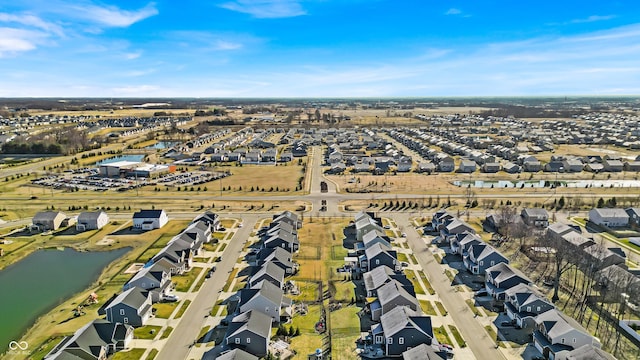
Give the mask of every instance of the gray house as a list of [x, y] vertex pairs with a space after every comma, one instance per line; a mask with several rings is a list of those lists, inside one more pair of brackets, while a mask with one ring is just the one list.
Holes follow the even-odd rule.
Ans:
[[280, 247], [292, 253], [298, 251], [299, 247], [299, 240], [297, 235], [293, 234], [282, 229], [281, 229], [274, 233], [262, 241], [265, 247], [275, 248], [276, 247]]
[[412, 284], [403, 273], [397, 273], [387, 266], [382, 265], [377, 267], [370, 271], [363, 274], [363, 279], [367, 297], [375, 297], [377, 294], [377, 290], [384, 285], [392, 281], [396, 281], [404, 287], [411, 287]]
[[61, 227], [62, 223], [66, 219], [66, 215], [64, 213], [56, 211], [46, 211], [42, 212], [39, 212], [33, 217], [32, 222], [33, 226], [36, 227], [41, 231], [56, 230]]
[[267, 355], [272, 323], [272, 317], [256, 310], [252, 310], [235, 316], [229, 324], [225, 338], [226, 345], [233, 349], [240, 349], [258, 357], [263, 357]]
[[536, 317], [536, 327], [533, 336], [534, 347], [539, 351], [548, 359], [564, 358], [569, 352], [584, 345], [592, 345], [599, 348], [600, 346], [598, 340], [594, 338], [574, 320], [567, 317], [556, 309], [552, 309]]
[[272, 263], [278, 266], [284, 270], [286, 275], [291, 275], [296, 273], [298, 268], [298, 264], [292, 261], [292, 257], [291, 253], [284, 249], [279, 247], [274, 248], [264, 248], [259, 251], [256, 258], [256, 265], [261, 267], [268, 263]]
[[133, 287], [120, 294], [105, 308], [107, 321], [128, 324], [135, 327], [144, 326], [147, 321], [151, 316], [152, 312], [152, 308], [151, 295], [142, 289]]
[[248, 282], [249, 286], [253, 287], [260, 282], [264, 280], [271, 283], [279, 288], [282, 288], [284, 284], [284, 280], [285, 270], [273, 263], [266, 263], [260, 267], [254, 267], [254, 272], [250, 277]]
[[151, 261], [155, 264], [161, 260], [165, 260], [164, 266], [169, 268], [172, 275], [181, 274], [191, 267], [192, 255], [190, 244], [185, 244], [181, 241], [174, 241], [169, 243], [154, 256]]
[[237, 348], [232, 350], [221, 353], [220, 355], [215, 358], [218, 360], [259, 360], [259, 358], [243, 350]]
[[405, 306], [415, 311], [419, 311], [420, 307], [418, 300], [417, 300], [413, 291], [413, 287], [406, 287], [394, 280], [392, 280], [379, 288], [377, 291], [377, 299], [369, 305], [371, 313], [371, 317], [373, 321], [379, 321], [381, 316], [387, 313], [393, 309], [401, 306]]
[[526, 208], [521, 211], [521, 216], [525, 224], [541, 228], [546, 228], [549, 224], [549, 217], [548, 213], [545, 209], [539, 208]]
[[78, 330], [71, 336], [67, 336], [44, 357], [45, 360], [63, 360], [72, 359], [95, 360], [106, 360], [107, 356], [115, 352], [126, 348], [133, 338], [133, 327], [120, 323], [112, 323], [106, 320], [99, 319], [90, 322]]
[[282, 319], [285, 321], [292, 316], [291, 310], [292, 300], [284, 296], [284, 291], [271, 283], [263, 280], [250, 288], [244, 288], [239, 291], [239, 312], [242, 313], [252, 310], [256, 310], [270, 316], [275, 323], [279, 323]]
[[437, 341], [434, 339], [431, 318], [428, 316], [421, 315], [417, 312], [403, 306], [400, 306], [383, 315], [380, 319], [380, 324], [372, 328], [371, 332], [373, 343], [384, 348], [384, 352], [387, 357], [397, 357], [402, 356], [403, 352], [423, 344], [437, 344]]
[[536, 316], [552, 309], [556, 307], [538, 290], [528, 284], [519, 284], [505, 291], [505, 300], [504, 304], [507, 315], [516, 325], [522, 328], [533, 328], [535, 325], [535, 320]]
[[526, 276], [506, 263], [499, 263], [496, 265], [491, 267], [486, 270], [486, 280], [485, 282], [488, 293], [499, 303], [506, 299], [506, 291], [520, 284], [524, 284], [528, 285], [532, 284], [531, 280]]
[[97, 230], [105, 226], [109, 222], [109, 218], [106, 212], [100, 210], [93, 212], [83, 212], [78, 215], [76, 226], [76, 230], [79, 231]]
[[434, 349], [433, 346], [429, 345], [423, 343], [415, 347], [409, 349], [402, 353], [402, 360], [443, 360], [443, 357], [438, 354]]
[[473, 274], [484, 274], [487, 269], [499, 263], [507, 263], [510, 261], [493, 247], [485, 243], [478, 243], [471, 246], [466, 256], [463, 256], [463, 262], [466, 268]]
[[[397, 252], [390, 247], [384, 246], [378, 243], [373, 245], [365, 250], [364, 260], [366, 260], [366, 267], [368, 271], [372, 271], [375, 267], [384, 265], [389, 267], [393, 269], [397, 269]], [[362, 267], [362, 261], [361, 264]]]
[[159, 262], [142, 268], [123, 286], [123, 290], [125, 291], [131, 288], [137, 287], [141, 289], [146, 290], [150, 293], [152, 302], [159, 302], [164, 294], [168, 291], [171, 286], [171, 270]]
[[364, 234], [362, 238], [363, 246], [364, 244], [365, 249], [370, 247], [378, 243], [384, 246], [389, 247], [391, 246], [390, 239], [384, 232], [377, 230], [371, 230]]

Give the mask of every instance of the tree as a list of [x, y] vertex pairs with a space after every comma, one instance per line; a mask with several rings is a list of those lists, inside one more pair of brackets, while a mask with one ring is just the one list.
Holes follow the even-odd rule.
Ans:
[[545, 246], [552, 248], [556, 251], [551, 254], [551, 260], [554, 266], [554, 280], [553, 282], [554, 292], [551, 300], [555, 303], [559, 300], [559, 288], [562, 275], [574, 266], [576, 251], [575, 247], [569, 242], [563, 239], [557, 239], [546, 233], [541, 239]]
[[595, 207], [599, 208], [603, 208], [605, 204], [604, 200], [601, 196], [601, 199], [600, 197], [597, 203], [597, 206]]

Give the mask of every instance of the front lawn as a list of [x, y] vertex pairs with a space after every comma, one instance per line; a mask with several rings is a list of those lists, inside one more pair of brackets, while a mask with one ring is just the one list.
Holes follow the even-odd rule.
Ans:
[[135, 329], [134, 332], [134, 338], [138, 339], [142, 339], [151, 340], [155, 338], [158, 332], [161, 328], [161, 326], [158, 326], [148, 325], [146, 326], [140, 327]]
[[173, 330], [173, 327], [169, 326], [163, 331], [161, 338], [160, 336], [160, 340], [168, 338]]
[[178, 304], [178, 302], [172, 302], [168, 303], [158, 303], [153, 305], [153, 308], [156, 309], [155, 316], [158, 318], [168, 319], [173, 312], [176, 308]]
[[178, 311], [175, 317], [176, 319], [181, 317], [187, 309], [191, 302], [191, 300], [185, 300], [182, 304], [181, 308]]
[[115, 354], [111, 359], [112, 360], [140, 360], [146, 349], [135, 348], [127, 351], [120, 351], [116, 353]]
[[187, 292], [199, 274], [202, 272], [203, 268], [201, 267], [194, 267], [189, 271], [184, 274], [173, 276], [172, 279], [176, 286], [174, 290], [182, 292]]

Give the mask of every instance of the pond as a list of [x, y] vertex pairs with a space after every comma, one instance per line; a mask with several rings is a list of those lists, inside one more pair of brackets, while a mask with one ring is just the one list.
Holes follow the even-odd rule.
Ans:
[[97, 280], [102, 270], [110, 263], [128, 252], [131, 248], [124, 248], [110, 251], [90, 252], [79, 252], [69, 248], [63, 250], [49, 249], [36, 251], [20, 261], [0, 271], [0, 288], [2, 292], [0, 299], [0, 307], [2, 314], [0, 325], [0, 354], [7, 350], [10, 341], [18, 341], [23, 334], [34, 322], [37, 318], [75, 294], [85, 289]]
[[131, 154], [127, 155], [124, 155], [116, 156], [96, 162], [96, 166], [101, 166], [99, 165], [106, 164], [121, 161], [123, 161], [142, 162], [145, 156], [144, 154]]
[[171, 141], [160, 141], [152, 145], [145, 147], [145, 149], [165, 149], [170, 148], [178, 144], [179, 144], [179, 142]]

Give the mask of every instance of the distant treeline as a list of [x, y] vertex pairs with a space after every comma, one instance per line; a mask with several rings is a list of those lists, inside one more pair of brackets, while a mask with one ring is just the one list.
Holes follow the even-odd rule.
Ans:
[[213, 110], [196, 110], [194, 116], [223, 116], [227, 115], [227, 111], [223, 109], [214, 108]]
[[537, 107], [514, 106], [506, 105], [501, 105], [498, 107], [493, 109], [477, 112], [477, 115], [485, 117], [489, 116], [500, 117], [504, 117], [513, 116], [517, 118], [569, 118], [575, 115], [580, 115], [588, 113], [591, 110], [569, 109], [544, 109]]
[[63, 152], [62, 146], [58, 144], [50, 143], [49, 144], [41, 142], [31, 143], [18, 143], [14, 141], [7, 143], [2, 146], [2, 153], [7, 154], [62, 154]]
[[215, 120], [210, 120], [206, 121], [206, 124], [210, 126], [216, 126], [231, 125], [235, 125], [235, 124], [234, 120], [230, 119], [217, 119]]

